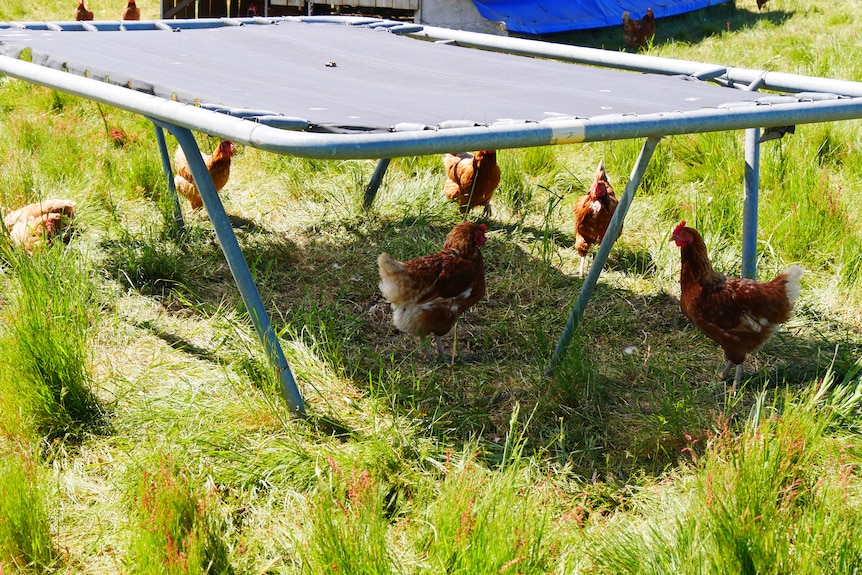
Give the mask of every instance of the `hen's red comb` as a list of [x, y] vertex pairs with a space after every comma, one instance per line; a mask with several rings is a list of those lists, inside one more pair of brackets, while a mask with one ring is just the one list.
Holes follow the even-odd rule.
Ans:
[[673, 230], [673, 234], [675, 234], [682, 230], [682, 229], [686, 227], [686, 223], [685, 221], [681, 221]]

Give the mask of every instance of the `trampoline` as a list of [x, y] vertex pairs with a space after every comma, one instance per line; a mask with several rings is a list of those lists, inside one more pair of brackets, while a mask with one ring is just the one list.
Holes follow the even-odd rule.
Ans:
[[[284, 397], [294, 414], [305, 414], [303, 401], [223, 207], [199, 154], [193, 131], [280, 154], [327, 159], [378, 159], [378, 165], [366, 192], [366, 206], [371, 204], [390, 158], [478, 149], [499, 149], [637, 138], [645, 140], [606, 236], [615, 238], [660, 138], [677, 134], [746, 129], [746, 168], [743, 225], [743, 275], [754, 276], [759, 144], [774, 129], [798, 124], [862, 118], [862, 83], [651, 57], [415, 25], [373, 18], [303, 17], [134, 22], [0, 23], [0, 73], [144, 115], [154, 123], [170, 190], [175, 194], [163, 129], [170, 131], [184, 150], [221, 247], [268, 358], [278, 372]], [[566, 349], [613, 244], [605, 241], [599, 249], [548, 366], [549, 374]]]

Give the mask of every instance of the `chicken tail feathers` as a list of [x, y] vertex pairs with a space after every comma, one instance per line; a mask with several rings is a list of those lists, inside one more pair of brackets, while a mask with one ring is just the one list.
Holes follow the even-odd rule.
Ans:
[[390, 302], [399, 302], [402, 298], [398, 278], [403, 274], [404, 270], [403, 263], [393, 258], [389, 254], [384, 252], [378, 256], [378, 260], [379, 273], [381, 280], [378, 287], [386, 300]]
[[803, 273], [803, 269], [797, 265], [793, 265], [778, 276], [785, 281], [785, 292], [790, 304], [793, 305], [799, 296], [801, 287], [799, 281]]
[[391, 257], [389, 254], [384, 252], [379, 255], [377, 260], [381, 275], [385, 274], [397, 273], [403, 270], [403, 266], [401, 262]]

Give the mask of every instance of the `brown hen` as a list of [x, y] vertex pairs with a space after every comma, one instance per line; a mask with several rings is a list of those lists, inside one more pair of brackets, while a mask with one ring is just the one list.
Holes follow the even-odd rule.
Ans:
[[458, 154], [445, 154], [444, 161], [447, 177], [444, 187], [444, 193], [449, 200], [458, 202], [463, 213], [477, 206], [484, 206], [483, 213], [484, 217], [491, 217], [490, 201], [501, 180], [501, 170], [497, 163], [495, 150], [482, 150], [472, 154], [465, 152]]
[[480, 249], [486, 242], [486, 225], [470, 222], [464, 222], [454, 227], [447, 236], [440, 252], [401, 262], [382, 252], [378, 258], [380, 280], [379, 287], [385, 299], [391, 303], [394, 324], [400, 331], [417, 336], [422, 340], [430, 334], [434, 334], [440, 356], [444, 355], [442, 336], [449, 332], [462, 313], [483, 298], [485, 294], [484, 264]]
[[[222, 140], [213, 155], [202, 154], [203, 159], [215, 187], [216, 191], [220, 191], [229, 179], [231, 163], [231, 158], [234, 152], [234, 142], [227, 140]], [[190, 201], [192, 209], [196, 211], [202, 207], [203, 203], [182, 148], [178, 147], [175, 154], [176, 175], [174, 179], [176, 190]]]
[[623, 39], [625, 47], [637, 47], [645, 44], [655, 35], [656, 29], [656, 22], [652, 8], [648, 8], [643, 18], [639, 19], [631, 19], [628, 10], [622, 14]]
[[798, 265], [792, 266], [769, 282], [762, 282], [750, 279], [727, 277], [714, 270], [709, 259], [704, 241], [700, 234], [683, 221], [674, 228], [671, 239], [681, 249], [680, 304], [682, 312], [700, 331], [720, 345], [728, 361], [722, 373], [722, 379], [726, 379], [735, 364], [736, 370], [730, 394], [734, 394], [742, 374], [742, 365], [747, 355], [760, 348], [789, 317], [800, 292], [799, 279], [804, 271]]
[[121, 19], [130, 21], [133, 20], [140, 20], [141, 15], [140, 10], [136, 5], [135, 0], [128, 0], [127, 5], [123, 9], [121, 13]]
[[93, 11], [88, 9], [85, 4], [84, 0], [79, 0], [77, 7], [75, 11], [75, 21], [91, 21], [94, 19], [94, 15]]
[[606, 232], [611, 219], [617, 207], [619, 202], [608, 179], [602, 162], [600, 162], [588, 194], [581, 196], [577, 201], [574, 208], [575, 247], [580, 257], [579, 275], [583, 276], [585, 272], [586, 258], [590, 247], [594, 244], [600, 244]]
[[26, 253], [31, 254], [36, 250], [46, 246], [58, 238], [65, 242], [69, 241], [70, 224], [75, 215], [75, 203], [69, 200], [53, 199], [46, 199], [14, 210], [5, 216], [3, 222], [13, 244], [22, 248]]

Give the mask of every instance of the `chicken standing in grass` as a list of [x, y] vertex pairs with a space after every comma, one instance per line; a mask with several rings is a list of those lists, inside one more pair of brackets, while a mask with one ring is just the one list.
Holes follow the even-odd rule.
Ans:
[[640, 19], [632, 19], [628, 11], [623, 12], [622, 16], [623, 38], [625, 46], [630, 48], [644, 45], [655, 35], [656, 29], [656, 22], [652, 8], [647, 8], [646, 14]]
[[800, 292], [799, 279], [804, 271], [798, 265], [792, 266], [769, 282], [762, 282], [750, 279], [727, 277], [715, 271], [710, 262], [704, 241], [700, 234], [683, 221], [674, 228], [671, 239], [681, 249], [680, 306], [683, 313], [701, 332], [719, 344], [724, 351], [727, 361], [721, 379], [728, 378], [732, 366], [736, 368], [731, 394], [735, 393], [742, 374], [742, 365], [746, 357], [761, 347], [789, 317]]
[[461, 207], [461, 212], [466, 212], [477, 206], [484, 206], [483, 217], [491, 217], [490, 201], [501, 180], [501, 170], [497, 163], [495, 150], [482, 150], [472, 154], [465, 152], [457, 154], [445, 154], [444, 159], [447, 179], [444, 185], [444, 192], [449, 201], [456, 201]]
[[[230, 173], [231, 159], [235, 149], [233, 141], [223, 140], [213, 154], [209, 155], [203, 154], [202, 156], [207, 169], [213, 181], [216, 191], [220, 191], [228, 181]], [[194, 212], [198, 210], [203, 206], [203, 202], [194, 180], [186, 158], [181, 147], [177, 147], [174, 158], [176, 170], [174, 181], [177, 192], [188, 199]]]
[[606, 232], [611, 219], [617, 207], [619, 202], [609, 181], [602, 162], [600, 162], [588, 194], [581, 196], [577, 201], [574, 208], [575, 247], [580, 257], [579, 276], [584, 277], [586, 260], [590, 247], [594, 244], [600, 244]]
[[85, 4], [84, 0], [79, 0], [77, 7], [75, 11], [75, 21], [90, 21], [94, 20], [94, 14], [92, 10], [89, 10]]
[[56, 238], [60, 238], [63, 242], [68, 242], [70, 237], [70, 225], [75, 213], [75, 203], [69, 200], [55, 199], [48, 199], [30, 204], [15, 210], [5, 216], [3, 222], [12, 243], [18, 246], [29, 254], [53, 242]]
[[123, 9], [121, 13], [121, 19], [129, 21], [136, 20], [140, 20], [141, 17], [140, 10], [136, 5], [135, 0], [128, 0], [127, 5]]
[[486, 242], [486, 225], [472, 222], [464, 222], [454, 227], [447, 236], [440, 252], [401, 262], [382, 252], [378, 258], [380, 280], [379, 287], [385, 299], [392, 304], [394, 326], [403, 332], [417, 336], [422, 340], [430, 334], [434, 334], [440, 356], [445, 356], [441, 337], [449, 332], [461, 314], [485, 296], [484, 264], [480, 249]]

